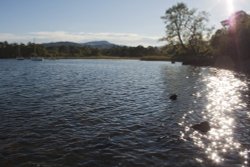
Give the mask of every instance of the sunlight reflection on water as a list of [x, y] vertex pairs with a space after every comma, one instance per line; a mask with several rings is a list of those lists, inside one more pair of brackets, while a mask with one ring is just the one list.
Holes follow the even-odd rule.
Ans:
[[[205, 76], [207, 77], [203, 79], [203, 83], [205, 83], [205, 88], [204, 92], [206, 92], [207, 104], [205, 110], [201, 112], [201, 116], [199, 121], [209, 121], [211, 126], [211, 130], [206, 134], [202, 134], [190, 128], [193, 123], [188, 120], [188, 117], [192, 117], [195, 111], [191, 111], [184, 115], [180, 124], [180, 125], [184, 126], [184, 130], [181, 134], [181, 137], [185, 140], [192, 140], [194, 144], [203, 150], [207, 156], [207, 158], [211, 160], [215, 163], [222, 163], [231, 156], [235, 157], [239, 160], [242, 167], [248, 166], [248, 150], [243, 147], [237, 139], [235, 139], [235, 128], [236, 124], [235, 119], [235, 113], [244, 111], [243, 109], [247, 107], [245, 103], [241, 99], [241, 91], [247, 90], [247, 84], [242, 81], [238, 78], [236, 78], [233, 72], [225, 70], [219, 70], [214, 72], [215, 75]], [[201, 163], [204, 161], [200, 158], [196, 158], [197, 161]], [[200, 96], [200, 91], [196, 96], [196, 97]]]

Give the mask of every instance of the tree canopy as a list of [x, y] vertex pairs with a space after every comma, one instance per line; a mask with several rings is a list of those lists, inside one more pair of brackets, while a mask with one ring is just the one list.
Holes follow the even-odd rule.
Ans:
[[[161, 17], [164, 21], [166, 30], [166, 36], [161, 39], [167, 41], [169, 46], [173, 46], [176, 50], [176, 46], [180, 50], [185, 54], [200, 55], [205, 55], [208, 51], [208, 40], [211, 33], [212, 28], [206, 26], [208, 21], [208, 14], [204, 11], [199, 12], [195, 9], [189, 9], [186, 4], [182, 3], [178, 3], [166, 10], [165, 15]], [[178, 52], [174, 54], [179, 54]]]

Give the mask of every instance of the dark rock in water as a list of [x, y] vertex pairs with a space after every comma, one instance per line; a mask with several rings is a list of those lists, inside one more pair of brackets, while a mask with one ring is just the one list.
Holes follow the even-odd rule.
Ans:
[[176, 94], [172, 94], [169, 98], [172, 100], [176, 100], [177, 99], [177, 95]]
[[198, 124], [193, 125], [192, 127], [193, 129], [198, 131], [202, 133], [207, 133], [211, 128], [209, 122], [205, 121], [203, 122], [202, 122]]

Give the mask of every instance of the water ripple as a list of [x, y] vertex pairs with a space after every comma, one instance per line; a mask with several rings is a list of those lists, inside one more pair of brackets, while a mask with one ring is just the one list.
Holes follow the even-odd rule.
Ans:
[[[247, 133], [245, 129], [249, 129], [249, 123], [247, 126], [248, 119], [241, 120], [242, 116], [247, 114], [247, 105], [242, 99], [241, 91], [248, 91], [248, 87], [247, 83], [240, 80], [237, 75], [230, 71], [222, 70], [217, 70], [213, 69], [211, 74], [203, 77], [202, 81], [205, 85], [205, 89], [198, 91], [197, 96], [203, 93], [207, 100], [205, 108], [201, 111], [197, 111], [193, 110], [184, 115], [180, 124], [184, 127], [184, 131], [180, 131], [184, 140], [189, 140], [189, 137], [193, 142], [193, 143], [203, 150], [207, 156], [208, 159], [212, 160], [214, 164], [225, 166], [235, 166], [240, 165], [243, 167], [248, 166], [249, 161], [248, 156], [249, 152], [249, 148], [241, 144], [240, 140], [242, 135]], [[198, 121], [208, 121], [211, 126], [211, 130], [206, 134], [202, 134], [196, 131], [192, 130], [191, 125]], [[243, 129], [239, 129], [240, 125], [240, 120], [246, 123]], [[197, 155], [197, 161], [203, 164], [204, 160]]]
[[[46, 60], [42, 62], [7, 60], [0, 60], [0, 123], [0, 166], [102, 166], [115, 166], [119, 167], [132, 166], [230, 166], [243, 165], [247, 166], [249, 162], [248, 156], [250, 147], [249, 122], [249, 109], [248, 86], [249, 80], [246, 76], [237, 74], [227, 71], [208, 68], [197, 68], [162, 62], [145, 62], [125, 60], [121, 61], [113, 60], [62, 60], [52, 61]], [[202, 135], [192, 130], [190, 125], [206, 119], [211, 122], [212, 130], [206, 135]], [[172, 93], [178, 94], [178, 101], [170, 101], [168, 96]]]

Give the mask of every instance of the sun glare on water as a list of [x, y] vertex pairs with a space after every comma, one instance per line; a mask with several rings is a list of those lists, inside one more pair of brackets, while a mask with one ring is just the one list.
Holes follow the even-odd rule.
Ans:
[[[240, 115], [244, 118], [247, 114], [247, 104], [242, 100], [242, 96], [241, 92], [248, 90], [247, 84], [243, 81], [236, 77], [233, 72], [226, 70], [211, 70], [210, 75], [205, 75], [202, 81], [205, 85], [204, 90], [200, 90], [196, 95], [197, 98], [202, 97], [206, 97], [206, 106], [204, 110], [200, 111], [195, 109], [185, 114], [182, 118], [180, 125], [183, 126], [183, 131], [181, 131], [181, 138], [185, 141], [193, 141], [194, 145], [198, 146], [200, 149], [204, 150], [205, 155], [209, 159], [215, 164], [219, 164], [223, 166], [228, 166], [232, 162], [239, 164], [239, 166], [244, 167], [249, 166], [249, 158], [248, 160], [249, 151], [238, 139], [239, 136], [247, 132], [235, 130], [238, 128], [239, 122], [238, 116]], [[195, 120], [198, 118], [200, 121], [205, 120], [210, 121], [211, 129], [207, 134], [203, 134], [193, 130], [191, 127], [194, 123], [199, 121]], [[207, 159], [199, 155], [196, 159], [198, 163], [204, 163]]]

